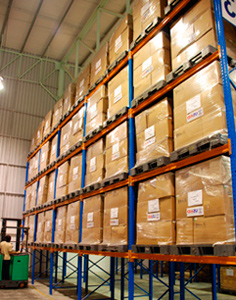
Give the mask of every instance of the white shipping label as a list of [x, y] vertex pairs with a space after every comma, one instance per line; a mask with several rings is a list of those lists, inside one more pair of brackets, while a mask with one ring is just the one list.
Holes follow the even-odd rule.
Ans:
[[54, 154], [56, 150], [56, 145], [53, 145], [52, 150], [52, 154]]
[[190, 122], [204, 115], [203, 109], [202, 107], [197, 110], [189, 114], [187, 114], [186, 118], [188, 123], [189, 122]]
[[229, 22], [235, 26], [236, 26], [236, 2], [233, 0], [221, 0], [221, 5], [223, 18], [224, 18]]
[[112, 154], [119, 152], [119, 142], [115, 143], [112, 147]]
[[99, 59], [96, 63], [96, 64], [95, 67], [96, 65], [95, 75], [97, 75], [101, 69], [101, 59]]
[[194, 191], [188, 192], [188, 206], [192, 206], [201, 205], [203, 204], [203, 195], [202, 190], [198, 190]]
[[234, 276], [234, 270], [232, 269], [226, 269], [226, 275], [229, 276]]
[[122, 39], [121, 34], [115, 41], [115, 54], [122, 46]]
[[41, 162], [44, 162], [46, 153], [44, 152], [42, 153]]
[[39, 189], [39, 193], [43, 192], [42, 191], [42, 187], [40, 185]]
[[200, 108], [201, 106], [201, 100], [200, 95], [196, 95], [196, 96], [187, 101], [186, 102], [186, 110], [187, 114], [188, 114]]
[[110, 219], [110, 226], [118, 226], [119, 224], [119, 219]]
[[48, 221], [46, 223], [46, 230], [47, 232], [50, 231], [51, 227], [51, 225], [50, 227], [51, 223], [52, 222]]
[[118, 217], [118, 212], [119, 210], [117, 206], [116, 208], [112, 208], [110, 212], [110, 219], [117, 219]]
[[119, 85], [114, 91], [114, 104], [119, 101], [122, 97], [122, 85]]
[[147, 1], [143, 7], [141, 9], [141, 21], [143, 22], [150, 16], [151, 12], [149, 1]]
[[155, 126], [154, 125], [146, 129], [145, 130], [145, 140], [147, 140], [153, 137], [154, 135], [155, 137]]
[[90, 161], [90, 166], [89, 171], [92, 172], [96, 171], [96, 157], [93, 157]]
[[152, 59], [151, 55], [148, 59], [143, 62], [142, 67], [142, 78], [146, 77], [149, 73], [153, 71]]
[[57, 116], [59, 112], [58, 108], [55, 112], [55, 116]]
[[79, 174], [78, 173], [78, 168], [80, 167], [76, 166], [78, 167], [74, 167], [73, 170], [73, 175]]
[[87, 214], [87, 222], [93, 222], [93, 212], [91, 212]]
[[187, 217], [192, 217], [204, 215], [204, 210], [203, 206], [198, 206], [200, 207], [188, 208], [186, 209], [187, 215]]
[[88, 222], [87, 224], [87, 228], [93, 228], [94, 226], [94, 222]]
[[97, 116], [97, 103], [96, 103], [90, 107], [90, 109], [91, 119], [92, 119]]
[[160, 212], [156, 213], [148, 213], [147, 216], [147, 221], [159, 221], [160, 219]]
[[70, 229], [73, 230], [75, 229], [75, 216], [71, 216], [70, 221]]
[[156, 200], [152, 200], [148, 201], [148, 213], [158, 212], [160, 210], [159, 205], [159, 199], [154, 199]]
[[57, 227], [58, 231], [61, 231], [62, 227], [62, 219], [59, 219], [58, 222], [58, 229]]
[[47, 129], [49, 126], [49, 121], [47, 120], [45, 125], [45, 129]]
[[83, 86], [84, 86], [84, 85], [85, 80], [84, 79], [80, 82], [80, 86], [79, 84], [80, 88]]
[[152, 138], [151, 138], [145, 141], [144, 143], [144, 147], [145, 149], [151, 145], [155, 143], [155, 137], [154, 137]]

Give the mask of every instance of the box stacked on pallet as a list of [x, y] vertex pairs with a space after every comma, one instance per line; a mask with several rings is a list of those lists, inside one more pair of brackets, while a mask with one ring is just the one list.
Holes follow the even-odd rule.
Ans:
[[48, 142], [47, 142], [43, 145], [41, 149], [40, 164], [40, 171], [44, 170], [47, 166], [49, 163], [51, 143], [49, 140]]
[[129, 155], [128, 146], [128, 122], [126, 121], [120, 125], [118, 126], [108, 134], [106, 136], [106, 149], [105, 158], [106, 178], [108, 178], [121, 173], [128, 173], [128, 153]]
[[41, 141], [42, 141], [44, 128], [44, 119], [40, 124], [37, 130], [36, 138], [35, 142], [37, 146]]
[[43, 138], [49, 134], [51, 132], [52, 120], [53, 113], [52, 110], [50, 110], [45, 117], [44, 122]]
[[57, 207], [56, 224], [55, 229], [54, 242], [57, 244], [65, 243], [65, 237], [66, 229], [67, 223], [66, 225], [67, 215], [67, 206]]
[[220, 156], [213, 159], [185, 168], [176, 172], [176, 209], [177, 231], [177, 244], [199, 244], [234, 243], [234, 221], [233, 210], [232, 189], [230, 165], [230, 157]]
[[35, 220], [35, 216], [29, 216], [28, 221], [29, 230], [28, 233], [28, 243], [30, 243], [34, 242], [34, 232]]
[[[213, 9], [213, 1], [209, 0], [202, 0], [197, 3], [189, 10], [178, 19], [174, 24], [171, 29], [171, 44], [172, 66], [173, 70], [177, 68], [184, 63], [195, 56], [202, 50], [209, 45], [212, 45], [213, 47], [217, 47], [217, 39], [215, 27], [215, 23]], [[226, 41], [227, 53], [230, 57], [235, 58], [236, 54], [235, 36], [236, 32], [235, 28], [225, 20], [224, 25]]]
[[36, 145], [36, 141], [37, 129], [33, 134], [31, 140], [30, 148], [30, 152], [31, 152], [35, 149]]
[[[174, 141], [175, 149], [179, 149], [202, 139], [218, 133], [227, 133], [227, 129], [226, 120], [224, 98], [223, 89], [221, 79], [220, 62], [215, 61], [182, 83], [174, 89]], [[233, 99], [234, 103], [236, 100], [236, 95], [235, 91], [232, 91]]]
[[103, 208], [104, 210], [103, 196], [99, 195], [98, 195], [83, 200], [84, 204], [83, 209], [83, 216], [82, 237], [82, 244], [99, 244], [102, 242], [103, 234]]
[[127, 245], [128, 241], [128, 190], [127, 186], [122, 188], [118, 189], [105, 193], [104, 202], [104, 211], [103, 232], [103, 244], [112, 245]]
[[95, 91], [93, 95], [88, 98], [87, 105], [87, 109], [86, 130], [86, 135], [92, 131], [100, 126], [102, 126], [107, 117], [108, 99], [107, 94], [107, 90], [104, 84], [99, 89]]
[[139, 50], [134, 56], [134, 97], [138, 96], [155, 84], [161, 81], [166, 79], [166, 75], [170, 72], [170, 45], [169, 36], [164, 32], [160, 32]]
[[63, 112], [63, 115], [70, 111], [75, 101], [76, 86], [75, 83], [70, 83], [67, 89], [64, 94]]
[[90, 87], [91, 86], [100, 78], [100, 77], [104, 75], [106, 70], [108, 66], [108, 43], [106, 43], [95, 56], [92, 61], [91, 66]]
[[148, 161], [164, 156], [169, 157], [173, 149], [173, 136], [172, 113], [172, 102], [169, 98], [165, 98], [150, 108], [144, 111], [135, 117], [136, 135], [137, 149], [136, 160], [136, 164], [140, 165]]
[[42, 177], [39, 181], [38, 193], [37, 200], [37, 206], [41, 205], [47, 202], [48, 190], [49, 180], [48, 175], [46, 175]]
[[[24, 226], [25, 228], [29, 228], [29, 216], [28, 216], [24, 218]], [[23, 240], [22, 244], [25, 245], [27, 241], [27, 234], [24, 234], [23, 239]]]
[[70, 146], [70, 142], [72, 129], [72, 120], [71, 120], [63, 126], [61, 130], [61, 134], [60, 147], [60, 155], [64, 153], [69, 150]]
[[25, 204], [25, 211], [29, 210], [31, 206], [31, 190], [32, 186], [28, 186], [30, 187], [27, 187], [26, 191]]
[[75, 192], [73, 191], [80, 190], [81, 186], [81, 181], [82, 163], [82, 153], [71, 158], [70, 163], [69, 174], [68, 193]]
[[53, 211], [51, 210], [45, 212], [45, 219], [44, 236], [44, 242], [47, 243], [51, 243], [52, 241], [52, 227], [53, 215]]
[[39, 157], [39, 152], [38, 152], [32, 157], [31, 162], [32, 160], [31, 170], [30, 175], [31, 173], [31, 178], [36, 176], [38, 173]]
[[139, 183], [138, 192], [137, 217], [137, 239], [136, 243], [140, 245], [170, 245], [175, 243], [175, 202], [174, 177], [174, 173], [168, 173], [161, 175], [143, 182]]
[[134, 40], [142, 33], [149, 24], [153, 22], [153, 20], [160, 16], [160, 18], [164, 17], [164, 9], [166, 5], [167, 0], [135, 0], [133, 4], [133, 20], [134, 36]]
[[76, 87], [76, 91], [75, 102], [81, 97], [85, 95], [89, 88], [90, 84], [90, 80], [91, 64], [88, 65], [88, 66], [83, 69], [83, 70], [79, 75], [77, 79]]
[[45, 223], [45, 213], [43, 212], [41, 213], [39, 213], [37, 217], [37, 224], [36, 241], [37, 243], [42, 242], [40, 243], [44, 242]]
[[111, 37], [109, 41], [109, 63], [112, 64], [124, 51], [128, 51], [133, 37], [133, 25], [132, 16], [130, 15], [126, 15], [119, 26], [116, 30]]
[[108, 82], [108, 118], [109, 118], [114, 115], [120, 110], [124, 107], [128, 107], [129, 105], [129, 87], [128, 70], [128, 66], [127, 66], [118, 73], [112, 80]]
[[37, 182], [36, 182], [32, 184], [31, 189], [31, 196], [30, 209], [34, 207], [35, 207], [36, 203], [37, 187]]
[[80, 202], [78, 201], [68, 205], [67, 212], [66, 231], [65, 239], [65, 243], [72, 244], [76, 243], [76, 245], [79, 241], [79, 233], [80, 213]]
[[85, 186], [90, 185], [95, 183], [100, 182], [103, 180], [105, 173], [104, 151], [104, 141], [105, 140], [101, 139], [96, 142], [87, 148], [86, 157], [86, 167]]
[[235, 293], [236, 291], [236, 267], [234, 266], [221, 266], [220, 269], [220, 288], [230, 293]]
[[58, 139], [58, 135], [57, 133], [53, 139], [52, 138], [50, 153], [50, 158], [49, 162], [50, 164], [55, 161], [56, 161], [57, 155], [57, 145]]
[[48, 187], [48, 191], [47, 202], [50, 201], [52, 201], [54, 198], [54, 194], [55, 178], [55, 171], [54, 171], [50, 173], [49, 176]]
[[54, 108], [53, 117], [52, 124], [52, 128], [53, 128], [57, 125], [58, 125], [59, 122], [62, 116], [63, 110], [63, 105], [64, 99], [62, 98], [55, 104]]
[[72, 118], [72, 124], [70, 140], [69, 146], [70, 148], [74, 145], [80, 141], [82, 141], [83, 137], [84, 118], [84, 107], [82, 107]]
[[68, 182], [69, 168], [70, 166], [69, 161], [66, 161], [66, 162], [59, 166], [58, 169], [58, 178], [56, 186], [56, 198], [60, 198], [63, 196], [67, 195], [68, 191]]

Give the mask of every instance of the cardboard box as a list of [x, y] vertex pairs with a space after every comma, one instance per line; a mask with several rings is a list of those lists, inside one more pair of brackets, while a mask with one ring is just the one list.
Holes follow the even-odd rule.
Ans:
[[140, 114], [135, 117], [136, 135], [137, 152], [136, 155], [136, 164], [138, 165], [148, 161], [162, 156], [166, 156], [168, 157], [173, 150], [173, 136], [172, 113], [171, 108], [172, 106], [171, 101], [167, 98], [165, 98], [149, 109], [145, 110]]
[[33, 158], [32, 161], [32, 167], [31, 171], [32, 173], [31, 172], [32, 177], [36, 176], [38, 174], [39, 170], [39, 152], [37, 152]]
[[44, 242], [47, 243], [51, 243], [52, 241], [52, 228], [53, 214], [53, 210], [48, 210], [50, 211], [45, 211], [45, 219], [44, 236]]
[[41, 142], [43, 138], [44, 124], [44, 119], [40, 124], [37, 130], [35, 142], [36, 146], [40, 143], [41, 143]]
[[54, 194], [55, 178], [55, 171], [54, 171], [50, 173], [49, 176], [48, 185], [49, 183], [48, 188], [48, 192], [47, 201], [51, 201], [54, 200]]
[[37, 129], [33, 134], [31, 140], [30, 148], [30, 152], [31, 152], [35, 149], [36, 145], [36, 141]]
[[72, 129], [72, 121], [70, 120], [69, 122], [62, 127], [61, 132], [61, 136], [60, 151], [60, 155], [64, 153], [69, 150], [70, 146], [70, 142]]
[[[211, 0], [202, 0], [197, 3], [177, 20], [171, 29], [171, 44], [172, 64], [172, 68], [175, 69], [179, 67], [182, 64], [187, 61], [208, 45], [212, 45], [213, 47], [217, 47], [217, 40], [215, 24], [215, 20], [213, 10], [213, 4]], [[234, 40], [235, 35], [236, 31], [230, 23], [224, 21], [224, 25], [225, 31], [227, 52], [229, 56], [235, 58], [235, 54], [236, 46]]]
[[103, 125], [103, 123], [106, 119], [107, 113], [108, 104], [107, 91], [106, 87], [103, 85], [96, 91], [95, 91], [93, 95], [88, 99], [87, 105], [87, 109], [86, 130], [86, 134], [87, 134], [94, 129], [98, 127]]
[[41, 171], [46, 168], [49, 163], [51, 143], [49, 140], [48, 142], [44, 144], [41, 148], [40, 165], [40, 171]]
[[58, 169], [58, 175], [56, 189], [56, 198], [60, 198], [68, 193], [68, 182], [69, 168], [70, 166], [69, 161], [66, 161], [66, 162], [59, 166]]
[[30, 243], [34, 242], [34, 234], [35, 220], [35, 216], [29, 216], [28, 221], [29, 230], [28, 233], [28, 243]]
[[72, 126], [70, 140], [70, 148], [77, 143], [77, 142], [82, 141], [83, 137], [84, 116], [84, 107], [82, 107], [72, 118]]
[[44, 120], [44, 127], [43, 134], [43, 138], [51, 132], [52, 119], [53, 113], [51, 109], [47, 114]]
[[26, 190], [25, 206], [25, 211], [29, 210], [31, 207], [31, 190], [32, 186], [29, 186]]
[[128, 145], [128, 137], [127, 139], [128, 131], [128, 123], [127, 121], [118, 126], [113, 130], [106, 136], [106, 152], [105, 156], [106, 172], [106, 176], [107, 178], [124, 172], [128, 172], [128, 164], [129, 166], [128, 157], [129, 152]]
[[54, 109], [53, 116], [52, 127], [52, 128], [56, 126], [59, 122], [62, 116], [63, 112], [63, 105], [64, 99], [62, 98], [55, 104]]
[[76, 243], [76, 244], [79, 243], [79, 237], [80, 209], [80, 201], [78, 201], [68, 205], [67, 209], [67, 213], [66, 230], [65, 243], [71, 244]]
[[169, 172], [144, 181], [139, 183], [138, 190], [138, 201], [140, 202], [162, 198], [164, 197], [175, 196], [175, 192], [174, 173]]
[[193, 230], [194, 222], [194, 218], [184, 218], [176, 220], [176, 244], [179, 245], [184, 245], [193, 244], [194, 242], [194, 228]]
[[101, 139], [96, 142], [90, 146], [88, 147], [86, 155], [86, 170], [85, 185], [89, 185], [97, 182], [101, 182], [104, 178], [105, 172], [105, 166], [104, 147], [104, 143], [103, 139]]
[[108, 82], [108, 118], [109, 118], [114, 115], [125, 106], [128, 107], [129, 105], [129, 91], [128, 70], [128, 66], [127, 66], [118, 73], [112, 80]]
[[90, 64], [82, 70], [79, 74], [77, 80], [76, 87], [76, 91], [75, 102], [81, 97], [85, 95], [85, 94], [89, 88], [90, 84], [90, 80], [91, 64]]
[[39, 213], [37, 219], [37, 224], [36, 241], [38, 243], [43, 243], [44, 241], [45, 224], [45, 213], [43, 212], [41, 213]]
[[110, 245], [127, 245], [128, 241], [128, 187], [122, 187], [124, 188], [117, 189], [106, 193], [104, 199], [104, 218], [103, 225], [104, 223], [103, 230], [103, 243]]
[[75, 83], [70, 83], [67, 89], [64, 94], [63, 112], [63, 116], [64, 115], [69, 111], [70, 111], [75, 101], [76, 86]]
[[109, 41], [109, 63], [112, 64], [124, 51], [128, 51], [130, 47], [130, 45], [133, 40], [133, 27], [132, 16], [127, 14], [120, 24], [111, 37]]
[[162, 80], [166, 80], [166, 76], [170, 71], [170, 52], [169, 37], [165, 32], [160, 32], [138, 51], [134, 56], [134, 98], [138, 96], [153, 85]]
[[36, 206], [36, 202], [37, 188], [37, 182], [36, 182], [32, 184], [31, 189], [31, 196], [30, 207], [29, 207], [30, 209]]
[[91, 69], [90, 86], [91, 86], [102, 76], [104, 75], [109, 63], [108, 60], [108, 43], [106, 43], [94, 57], [91, 63]]
[[103, 213], [104, 207], [103, 198], [101, 195], [97, 195], [83, 200], [84, 205], [83, 208], [83, 216], [82, 237], [82, 244], [99, 244], [102, 242], [103, 234]]
[[68, 193], [70, 193], [80, 189], [81, 187], [81, 181], [82, 163], [82, 153], [71, 158], [70, 162], [69, 175]]
[[220, 286], [222, 290], [223, 289], [229, 291], [234, 291], [235, 293], [236, 281], [236, 267], [234, 266], [221, 266], [220, 269], [220, 278], [221, 282]]
[[133, 20], [134, 36], [134, 40], [138, 37], [140, 33], [144, 31], [147, 26], [155, 19], [158, 17], [163, 18], [164, 16], [164, 9], [168, 1], [164, 0], [135, 0], [133, 4]]
[[54, 242], [57, 243], [65, 243], [66, 224], [67, 216], [67, 206], [62, 206], [57, 208], [56, 223], [55, 229]]
[[58, 135], [56, 134], [54, 138], [52, 140], [51, 144], [50, 157], [50, 161], [49, 159], [50, 164], [55, 161], [56, 161], [57, 155], [57, 147]]
[[41, 205], [42, 204], [47, 202], [48, 190], [49, 183], [49, 179], [47, 175], [43, 176], [39, 181], [39, 184], [37, 200], [37, 206]]

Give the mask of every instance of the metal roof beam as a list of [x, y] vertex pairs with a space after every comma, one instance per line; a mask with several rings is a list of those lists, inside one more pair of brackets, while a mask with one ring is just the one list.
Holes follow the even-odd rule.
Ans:
[[13, 1], [14, 0], [9, 0], [8, 3], [8, 5], [6, 13], [3, 24], [1, 31], [0, 37], [1, 41], [1, 46], [2, 44], [2, 39], [4, 38], [2, 38], [6, 27], [8, 22], [10, 12]]
[[40, 2], [36, 11], [33, 19], [29, 29], [27, 33], [26, 37], [20, 50], [21, 53], [23, 51], [28, 39], [31, 32], [35, 23], [37, 17], [42, 5], [44, 0], [40, 0]]
[[100, 8], [101, 13], [102, 12], [105, 12], [106, 13], [114, 16], [120, 18], [124, 18], [124, 15], [119, 13], [114, 12], [103, 8]]
[[55, 30], [50, 40], [44, 50], [41, 56], [44, 56], [52, 42], [58, 31], [63, 22], [69, 11], [71, 7], [75, 0], [71, 0], [71, 1], [66, 10], [63, 16]]

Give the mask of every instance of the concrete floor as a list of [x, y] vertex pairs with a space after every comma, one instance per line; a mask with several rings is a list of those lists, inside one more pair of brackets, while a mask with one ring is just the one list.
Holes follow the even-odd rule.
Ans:
[[[48, 280], [41, 280], [40, 282], [36, 282], [33, 287], [30, 283], [27, 289], [0, 290], [0, 299], [3, 300], [45, 300], [49, 299], [54, 300], [66, 300], [77, 299], [76, 290], [75, 288], [63, 289], [53, 291], [53, 296], [49, 295]], [[207, 300], [211, 299], [211, 285], [208, 283], [193, 283], [187, 286], [194, 293], [202, 300]], [[104, 286], [98, 290], [99, 294], [98, 293], [94, 294], [86, 299], [109, 299], [110, 294], [108, 286]], [[154, 280], [154, 295], [153, 299], [158, 299], [166, 289], [162, 284]], [[135, 283], [141, 286], [144, 290], [148, 291], [149, 284], [147, 275], [145, 275], [141, 281], [139, 275], [135, 275]], [[220, 300], [236, 300], [236, 296], [225, 294], [220, 294], [219, 292], [217, 299]], [[139, 295], [139, 299], [149, 299], [138, 287], [135, 287], [135, 296]], [[120, 281], [117, 279], [116, 284], [115, 296], [117, 300], [120, 299]], [[96, 277], [90, 276], [89, 284], [93, 285], [102, 283]], [[187, 300], [197, 299], [186, 291], [185, 298]], [[125, 287], [125, 296], [128, 296], [128, 283], [126, 280]], [[179, 283], [176, 279], [175, 291], [177, 292], [179, 289]], [[164, 276], [163, 281], [168, 283], [168, 278]], [[69, 283], [74, 284], [76, 281], [76, 279], [72, 279]], [[175, 300], [179, 299], [179, 294], [175, 294]], [[168, 294], [161, 299], [168, 300]], [[94, 289], [94, 287], [89, 289]]]

